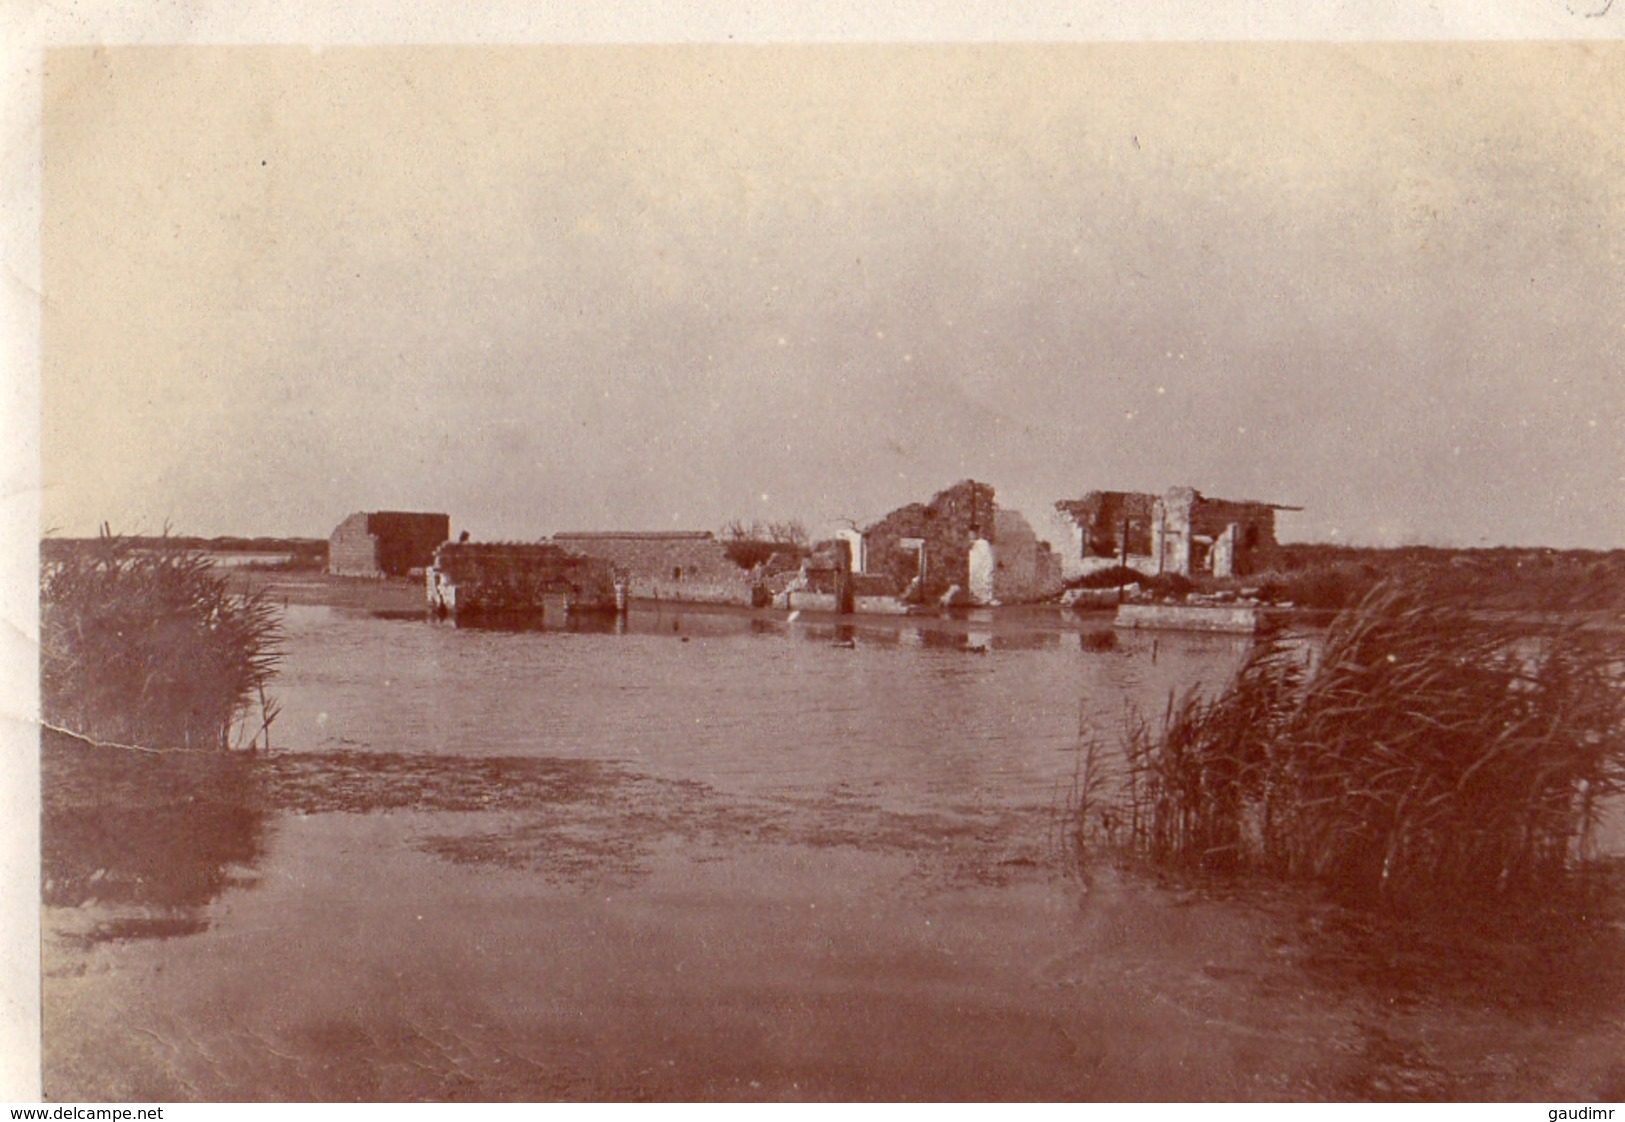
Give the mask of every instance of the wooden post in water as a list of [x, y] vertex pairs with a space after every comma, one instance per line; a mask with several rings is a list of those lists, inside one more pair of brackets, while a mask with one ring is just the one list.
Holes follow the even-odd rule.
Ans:
[[1118, 605], [1122, 604], [1124, 596], [1125, 578], [1125, 572], [1127, 568], [1128, 549], [1129, 515], [1125, 512], [1121, 528], [1120, 543], [1120, 567], [1118, 585]]

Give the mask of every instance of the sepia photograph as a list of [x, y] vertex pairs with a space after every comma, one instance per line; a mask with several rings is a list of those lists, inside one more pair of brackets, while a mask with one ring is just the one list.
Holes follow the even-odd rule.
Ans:
[[[1407, 41], [857, 41], [66, 43], [38, 56], [38, 522], [15, 533], [37, 547], [39, 1094], [45, 1102], [1547, 1102], [1576, 1110], [1625, 1097], [1625, 44], [1616, 39]], [[1625, 14], [1601, 3], [1564, 15], [1588, 32]]]

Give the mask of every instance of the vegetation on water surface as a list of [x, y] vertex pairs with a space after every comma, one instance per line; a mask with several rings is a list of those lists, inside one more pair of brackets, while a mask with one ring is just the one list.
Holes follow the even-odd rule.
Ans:
[[1625, 793], [1625, 653], [1618, 633], [1570, 625], [1534, 632], [1474, 616], [1463, 603], [1424, 583], [1385, 582], [1336, 619], [1317, 653], [1277, 641], [1262, 644], [1222, 693], [1172, 699], [1160, 728], [1131, 721], [1119, 767], [1108, 773], [1099, 745], [1086, 747], [1076, 833], [1081, 847], [1148, 859], [1158, 867], [1256, 873], [1323, 884], [1344, 901], [1402, 911], [1470, 910], [1487, 902], [1552, 901], [1589, 864], [1593, 828], [1606, 801]]
[[98, 540], [76, 543], [75, 548], [44, 551], [41, 580], [41, 706], [45, 724], [90, 741], [158, 749], [220, 749], [244, 739], [250, 746], [267, 741], [277, 708], [264, 692], [280, 660], [280, 620], [276, 607], [261, 593], [235, 593], [206, 557], [160, 538], [140, 543], [104, 532]]

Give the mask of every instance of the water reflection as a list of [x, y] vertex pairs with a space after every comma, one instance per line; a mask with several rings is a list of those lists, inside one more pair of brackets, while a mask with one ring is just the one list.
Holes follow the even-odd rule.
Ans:
[[[691, 606], [679, 607], [639, 607], [624, 615], [605, 613], [571, 613], [561, 610], [430, 623], [465, 632], [655, 635], [687, 637], [772, 636], [849, 648], [860, 646], [912, 647], [980, 653], [1055, 649], [1066, 643], [1097, 651], [1115, 646], [1113, 631], [1077, 632], [1069, 628], [1002, 624], [990, 610], [956, 610], [924, 617], [848, 617], [752, 612]], [[423, 613], [373, 612], [374, 619], [419, 623], [425, 619]], [[1102, 633], [1113, 642], [1101, 644]]]
[[[573, 613], [561, 609], [550, 612], [486, 614], [475, 617], [460, 617], [450, 621], [430, 620], [433, 625], [450, 626], [457, 630], [515, 633], [540, 632], [557, 632], [591, 634], [624, 634], [627, 630], [626, 617], [607, 612]], [[400, 618], [399, 614], [374, 613], [376, 618]]]
[[100, 903], [101, 922], [88, 933], [91, 939], [191, 933], [207, 926], [201, 909], [228, 886], [241, 880], [262, 854], [266, 828], [254, 755], [243, 752], [149, 752], [90, 744], [47, 730], [41, 742], [42, 792], [41, 849], [43, 903], [70, 908]]
[[[1083, 627], [1075, 617], [1003, 616], [990, 609], [949, 608], [922, 615], [841, 616], [761, 609], [748, 610], [729, 605], [641, 603], [625, 614], [568, 612], [561, 602], [539, 612], [439, 621], [415, 611], [373, 611], [371, 619], [419, 624], [425, 621], [455, 631], [486, 632], [721, 637], [734, 635], [787, 638], [843, 647], [864, 646], [913, 647], [981, 653], [1052, 650], [1063, 646], [1093, 652], [1137, 650], [1156, 662], [1165, 643], [1181, 651], [1198, 649], [1228, 658], [1248, 651], [1256, 641], [1252, 636], [1196, 632], [1119, 632], [1105, 619]], [[306, 607], [304, 611], [326, 612], [330, 609]]]
[[667, 605], [635, 605], [621, 630], [543, 624], [539, 629], [499, 630], [389, 621], [315, 608], [290, 608], [288, 658], [276, 690], [283, 707], [277, 743], [292, 751], [378, 751], [469, 757], [520, 755], [625, 762], [661, 778], [697, 779], [734, 793], [821, 792], [842, 784], [871, 791], [897, 808], [936, 813], [945, 798], [1050, 803], [1071, 784], [1081, 722], [1115, 744], [1128, 708], [1160, 715], [1170, 692], [1225, 680], [1248, 648], [1234, 636], [1163, 637], [1156, 662], [1144, 633], [1124, 633], [1116, 650], [1095, 651], [1073, 629], [1044, 628], [1027, 619], [969, 620], [942, 616], [844, 617]]

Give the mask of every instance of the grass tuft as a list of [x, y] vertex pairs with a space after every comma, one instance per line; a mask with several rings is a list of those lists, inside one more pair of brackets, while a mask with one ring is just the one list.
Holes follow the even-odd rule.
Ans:
[[48, 553], [41, 570], [41, 705], [47, 725], [94, 742], [162, 749], [220, 749], [232, 746], [234, 737], [267, 745], [277, 706], [264, 692], [281, 659], [279, 614], [262, 593], [235, 594], [207, 558], [163, 539], [140, 543], [104, 532], [99, 539]]
[[1141, 717], [1130, 722], [1116, 782], [1077, 810], [1077, 842], [1187, 870], [1255, 873], [1325, 885], [1344, 902], [1405, 912], [1466, 911], [1515, 901], [1536, 907], [1569, 898], [1593, 863], [1593, 833], [1603, 805], [1625, 793], [1625, 656], [1616, 633], [1567, 624], [1538, 632], [1482, 619], [1427, 584], [1388, 582], [1336, 618], [1318, 653], [1277, 641], [1263, 643], [1222, 693], [1172, 699], [1157, 729]]

